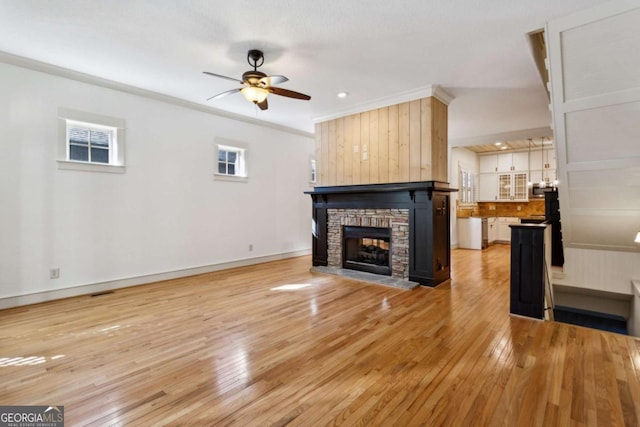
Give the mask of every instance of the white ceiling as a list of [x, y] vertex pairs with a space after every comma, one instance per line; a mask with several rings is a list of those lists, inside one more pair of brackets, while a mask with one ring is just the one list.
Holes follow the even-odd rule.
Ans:
[[[547, 98], [528, 46], [527, 33], [544, 27], [547, 21], [588, 7], [603, 0], [406, 0], [398, 3], [385, 0], [305, 0], [237, 1], [217, 0], [165, 1], [157, 0], [115, 1], [81, 0], [5, 0], [0, 2], [0, 51], [16, 55], [261, 120], [312, 133], [313, 120], [362, 107], [403, 94], [419, 93], [430, 85], [439, 85], [455, 98], [449, 107], [449, 136], [451, 141], [490, 142], [494, 136], [549, 127], [551, 119]], [[233, 82], [204, 75], [203, 70], [238, 78], [250, 68], [246, 60], [247, 50], [255, 48], [265, 51], [265, 64], [260, 70], [269, 74], [284, 74], [291, 80], [280, 86], [311, 95], [311, 102], [269, 96], [269, 111], [260, 111], [238, 94], [206, 103], [207, 97], [237, 87]], [[342, 90], [351, 93], [345, 100], [335, 97]]]

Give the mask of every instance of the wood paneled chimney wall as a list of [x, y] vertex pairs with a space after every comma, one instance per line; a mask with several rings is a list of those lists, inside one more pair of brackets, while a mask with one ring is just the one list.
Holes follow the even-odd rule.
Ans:
[[317, 186], [328, 186], [425, 181], [448, 181], [447, 158], [447, 105], [435, 97], [429, 97], [348, 116], [316, 124], [315, 129], [317, 176]]

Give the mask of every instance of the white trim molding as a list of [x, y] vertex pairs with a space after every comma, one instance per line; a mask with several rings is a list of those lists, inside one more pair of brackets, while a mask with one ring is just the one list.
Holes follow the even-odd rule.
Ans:
[[437, 85], [430, 85], [391, 96], [379, 98], [372, 101], [360, 104], [354, 105], [338, 112], [323, 114], [312, 118], [314, 123], [318, 123], [372, 110], [424, 98], [434, 97], [448, 106], [453, 101], [454, 97], [439, 86]]
[[313, 138], [313, 133], [233, 113], [163, 94], [83, 73], [46, 63], [0, 51], [0, 62], [69, 79], [131, 94], [183, 107], [202, 112], [247, 123], [261, 126], [297, 135]]

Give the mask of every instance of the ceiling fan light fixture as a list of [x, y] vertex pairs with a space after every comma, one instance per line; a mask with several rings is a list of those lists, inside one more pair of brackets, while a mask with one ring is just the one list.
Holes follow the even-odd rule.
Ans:
[[268, 90], [260, 87], [248, 86], [241, 89], [241, 92], [246, 99], [251, 102], [255, 104], [261, 103], [266, 99], [269, 92]]

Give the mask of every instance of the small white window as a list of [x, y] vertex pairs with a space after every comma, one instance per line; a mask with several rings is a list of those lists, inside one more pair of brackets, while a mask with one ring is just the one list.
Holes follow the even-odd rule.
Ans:
[[216, 145], [215, 165], [214, 178], [224, 180], [246, 182], [247, 178], [246, 156], [246, 148], [237, 146], [234, 142], [234, 145], [220, 144]]
[[243, 154], [244, 150], [235, 147], [219, 146], [218, 153], [218, 174], [233, 176], [244, 176], [243, 165]]
[[59, 108], [58, 166], [60, 169], [104, 172], [124, 173], [124, 120], [62, 108]]
[[67, 160], [103, 164], [115, 164], [117, 145], [117, 135], [116, 128], [98, 126], [94, 124], [71, 121], [67, 121], [67, 132], [68, 154]]

